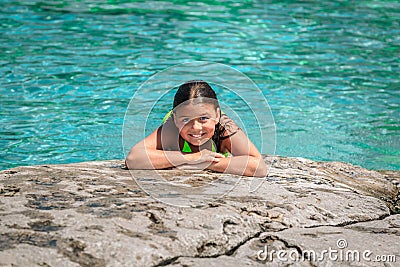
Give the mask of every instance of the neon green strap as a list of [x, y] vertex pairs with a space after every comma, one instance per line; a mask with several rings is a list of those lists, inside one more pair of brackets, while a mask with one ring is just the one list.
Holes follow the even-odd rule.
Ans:
[[[184, 145], [182, 149], [182, 152], [187, 153], [191, 153], [192, 151], [189, 144], [185, 139], [184, 141]], [[230, 152], [226, 152], [224, 153], [219, 153], [223, 155], [225, 156], [223, 157], [229, 157]], [[216, 148], [215, 147], [214, 142], [212, 142], [212, 152], [216, 152]]]
[[[193, 152], [192, 151], [189, 144], [186, 140], [184, 140], [184, 144], [182, 150], [182, 152], [189, 153]], [[212, 152], [216, 152], [216, 149], [214, 144], [212, 141]]]
[[167, 119], [171, 116], [172, 112], [172, 110], [170, 110], [164, 117], [162, 121], [162, 123], [165, 123]]
[[185, 139], [184, 141], [184, 145], [182, 149], [182, 152], [189, 153], [193, 152], [192, 151], [189, 144]]

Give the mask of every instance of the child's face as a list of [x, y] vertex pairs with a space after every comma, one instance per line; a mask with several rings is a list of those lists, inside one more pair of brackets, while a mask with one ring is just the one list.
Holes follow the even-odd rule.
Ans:
[[219, 108], [215, 109], [214, 105], [210, 103], [202, 103], [194, 104], [190, 103], [188, 104], [179, 106], [175, 109], [174, 120], [176, 126], [179, 130], [180, 134], [185, 140], [194, 145], [199, 146], [203, 144], [209, 140], [214, 135], [215, 125], [218, 123], [220, 115]]

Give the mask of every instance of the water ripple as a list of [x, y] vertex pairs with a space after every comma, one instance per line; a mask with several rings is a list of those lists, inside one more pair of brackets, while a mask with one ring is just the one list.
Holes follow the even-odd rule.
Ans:
[[[361, 1], [299, 2], [275, 1], [225, 2], [139, 1], [135, 2], [87, 0], [83, 1], [5, 0], [0, 8], [0, 120], [1, 168], [30, 164], [71, 162], [122, 157], [121, 138], [122, 119], [130, 98], [141, 83], [157, 72], [173, 65], [192, 60], [206, 60], [229, 64], [251, 77], [267, 96], [277, 123], [277, 154], [289, 156], [301, 156], [319, 160], [341, 160], [376, 169], [399, 169], [400, 95], [400, 4], [392, 1]], [[154, 92], [148, 99], [158, 98], [159, 92]], [[168, 109], [169, 105], [160, 102], [160, 107]]]

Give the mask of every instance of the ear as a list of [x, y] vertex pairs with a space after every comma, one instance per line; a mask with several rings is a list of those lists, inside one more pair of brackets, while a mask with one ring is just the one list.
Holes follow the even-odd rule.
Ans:
[[220, 121], [221, 113], [221, 111], [219, 107], [217, 107], [216, 111], [217, 113], [216, 124]]

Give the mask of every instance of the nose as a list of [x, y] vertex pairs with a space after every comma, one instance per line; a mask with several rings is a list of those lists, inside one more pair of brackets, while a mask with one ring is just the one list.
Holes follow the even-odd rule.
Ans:
[[196, 119], [192, 121], [194, 122], [193, 123], [192, 128], [196, 130], [201, 130], [202, 128], [202, 126], [200, 122], [199, 123], [197, 119]]

